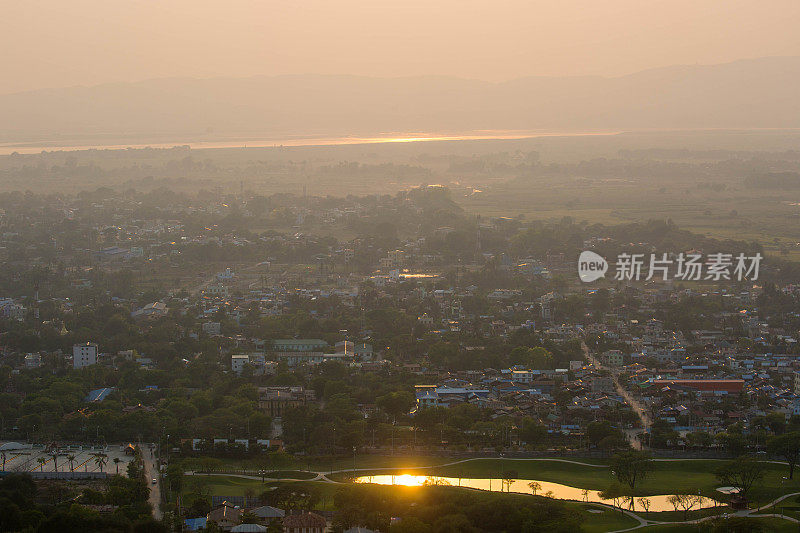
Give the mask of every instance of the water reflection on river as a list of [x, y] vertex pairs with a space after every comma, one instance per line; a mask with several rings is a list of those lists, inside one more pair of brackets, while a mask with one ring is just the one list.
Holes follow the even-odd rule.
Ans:
[[[444, 485], [464, 487], [499, 492], [508, 492], [526, 494], [532, 494], [531, 483], [539, 483], [535, 494], [560, 499], [601, 503], [611, 505], [614, 501], [601, 498], [598, 491], [582, 489], [561, 484], [537, 480], [521, 479], [508, 480], [492, 479], [457, 478], [430, 476], [409, 475], [376, 475], [359, 477], [354, 481], [358, 483], [371, 483], [383, 485], [419, 486], [428, 485]], [[646, 497], [649, 501], [649, 512], [674, 511], [675, 507], [667, 499], [672, 495], [655, 495]], [[720, 503], [710, 498], [702, 497], [702, 502], [694, 504], [691, 510], [712, 507]], [[638, 498], [634, 498], [633, 510], [644, 512], [645, 510]], [[631, 510], [629, 501], [617, 501], [617, 505]]]

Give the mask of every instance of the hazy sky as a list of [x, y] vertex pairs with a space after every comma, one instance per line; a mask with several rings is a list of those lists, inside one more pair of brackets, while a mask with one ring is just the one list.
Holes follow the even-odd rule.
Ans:
[[0, 49], [3, 55], [0, 94], [30, 89], [176, 76], [214, 77], [309, 73], [396, 76], [441, 74], [500, 81], [529, 75], [624, 74], [647, 68], [676, 64], [717, 63], [752, 57], [800, 55], [800, 0], [251, 0], [5, 0], [0, 3]]

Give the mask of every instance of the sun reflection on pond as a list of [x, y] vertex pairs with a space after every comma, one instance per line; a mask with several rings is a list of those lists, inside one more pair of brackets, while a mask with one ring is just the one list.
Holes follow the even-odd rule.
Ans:
[[[571, 500], [606, 504], [642, 512], [646, 511], [645, 506], [651, 512], [683, 510], [683, 507], [677, 507], [670, 500], [673, 495], [655, 495], [643, 497], [634, 497], [632, 503], [630, 498], [604, 499], [600, 497], [599, 491], [579, 488], [561, 484], [537, 480], [523, 479], [475, 478], [458, 478], [404, 474], [399, 475], [384, 474], [380, 475], [364, 476], [355, 479], [355, 483], [361, 483], [415, 487], [437, 485], [446, 485], [498, 492], [506, 492], [522, 494], [534, 494], [556, 499]], [[691, 505], [690, 510], [713, 507], [722, 504], [714, 499], [691, 494], [692, 501], [687, 503], [684, 499], [684, 505]]]

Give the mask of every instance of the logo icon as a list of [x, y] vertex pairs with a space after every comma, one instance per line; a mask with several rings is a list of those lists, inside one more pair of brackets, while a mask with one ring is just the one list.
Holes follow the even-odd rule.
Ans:
[[604, 276], [608, 269], [608, 263], [603, 257], [596, 253], [591, 251], [583, 251], [580, 255], [578, 261], [578, 273], [582, 282], [592, 282]]

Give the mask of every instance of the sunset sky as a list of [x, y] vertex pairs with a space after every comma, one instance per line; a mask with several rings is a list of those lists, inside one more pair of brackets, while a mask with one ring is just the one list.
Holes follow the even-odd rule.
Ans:
[[225, 1], [183, 0], [29, 0], [3, 3], [0, 41], [4, 56], [0, 94], [35, 89], [178, 76], [207, 77], [314, 73], [383, 76], [447, 75], [496, 81], [535, 75], [620, 75], [648, 68], [677, 64], [718, 63], [753, 57], [800, 55], [800, 3], [796, 0], [747, 1], [741, 0], [558, 0], [359, 0], [229, 0]]

